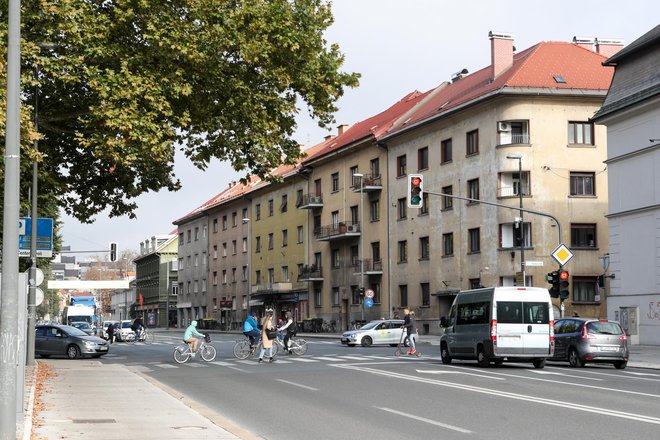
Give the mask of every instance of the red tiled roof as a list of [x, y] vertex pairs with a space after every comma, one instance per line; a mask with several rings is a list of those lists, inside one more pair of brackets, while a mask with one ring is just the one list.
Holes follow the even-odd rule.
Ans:
[[[444, 83], [428, 93], [428, 98], [414, 109], [410, 118], [392, 127], [391, 133], [404, 129], [416, 123], [457, 108], [478, 98], [502, 91], [506, 88], [598, 90], [605, 91], [609, 88], [614, 70], [601, 65], [605, 57], [597, 53], [572, 43], [560, 42], [541, 42], [513, 56], [513, 64], [496, 78], [491, 81], [491, 67], [488, 66], [451, 84]], [[557, 83], [553, 75], [561, 75], [567, 83]]]

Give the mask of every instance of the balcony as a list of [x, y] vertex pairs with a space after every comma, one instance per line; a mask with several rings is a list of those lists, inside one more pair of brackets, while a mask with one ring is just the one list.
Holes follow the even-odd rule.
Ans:
[[315, 209], [323, 207], [323, 198], [321, 194], [304, 194], [301, 199], [297, 202], [296, 206], [301, 209]]
[[331, 241], [347, 239], [361, 236], [360, 222], [342, 222], [337, 225], [322, 226], [314, 231], [316, 239], [320, 241]]
[[310, 282], [319, 281], [323, 281], [323, 277], [322, 268], [315, 265], [310, 266], [304, 266], [302, 272], [298, 276], [298, 281], [301, 282], [305, 281]]
[[355, 192], [360, 192], [360, 180], [364, 181], [362, 191], [365, 193], [373, 192], [382, 190], [382, 183], [380, 174], [367, 174], [362, 177], [362, 179], [355, 177], [353, 178], [352, 191]]
[[281, 293], [287, 293], [291, 292], [293, 288], [292, 283], [288, 282], [279, 282], [277, 283], [272, 283], [252, 285], [252, 294], [258, 294]]
[[[383, 264], [382, 260], [364, 259], [364, 275], [383, 275]], [[355, 264], [353, 265], [354, 269], [354, 275], [361, 275], [361, 260], [356, 260]]]
[[499, 132], [499, 145], [530, 144], [530, 138], [528, 133], [521, 133], [503, 132]]

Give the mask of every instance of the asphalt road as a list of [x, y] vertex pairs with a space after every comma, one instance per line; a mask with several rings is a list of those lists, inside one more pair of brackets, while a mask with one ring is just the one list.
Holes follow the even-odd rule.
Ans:
[[157, 335], [154, 345], [113, 345], [109, 354], [101, 359], [101, 363], [122, 363], [182, 393], [258, 436], [275, 440], [439, 438], [448, 439], [539, 439], [572, 438], [589, 439], [612, 438], [658, 438], [660, 434], [660, 371], [636, 369], [617, 370], [610, 366], [588, 366], [579, 370], [550, 362], [543, 370], [536, 370], [529, 364], [510, 364], [484, 369], [477, 367], [476, 363], [455, 361], [450, 365], [442, 365], [437, 346], [424, 345], [420, 347], [424, 354], [421, 358], [395, 358], [391, 347], [345, 347], [336, 340], [310, 339], [306, 356], [279, 356], [276, 363], [257, 364], [256, 359], [240, 361], [233, 357], [232, 348], [237, 336], [216, 335], [213, 344], [219, 352], [214, 362], [206, 363], [198, 358], [184, 365], [175, 364], [171, 354], [181, 337], [170, 333]]

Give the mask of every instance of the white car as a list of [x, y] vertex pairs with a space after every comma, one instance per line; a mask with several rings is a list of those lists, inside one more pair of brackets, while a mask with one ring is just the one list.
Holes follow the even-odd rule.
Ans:
[[132, 320], [122, 320], [119, 325], [115, 329], [115, 333], [117, 341], [126, 341], [126, 337], [130, 334], [132, 334], [135, 332], [131, 328]]
[[392, 346], [398, 345], [401, 340], [403, 331], [402, 327], [404, 320], [374, 320], [356, 330], [351, 330], [343, 333], [341, 339], [341, 343], [350, 346], [354, 346], [360, 344], [365, 347], [371, 346], [373, 344], [388, 344]]
[[100, 337], [107, 340], [108, 338], [107, 329], [110, 323], [112, 323], [116, 333], [118, 332], [118, 328], [119, 322], [117, 321], [108, 320], [103, 322], [100, 334]]

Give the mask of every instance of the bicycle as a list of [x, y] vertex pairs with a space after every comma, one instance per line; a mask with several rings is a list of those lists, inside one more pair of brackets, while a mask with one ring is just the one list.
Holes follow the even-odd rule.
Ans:
[[[246, 359], [255, 355], [260, 349], [262, 345], [261, 339], [258, 344], [254, 346], [251, 346], [249, 338], [247, 336], [243, 339], [237, 340], [234, 346], [233, 352], [235, 357], [242, 360]], [[274, 347], [270, 355], [273, 357], [275, 356], [277, 350]]]
[[153, 333], [146, 330], [146, 328], [143, 328], [140, 333], [140, 337], [136, 338], [135, 332], [129, 333], [126, 337], [125, 342], [129, 344], [133, 344], [136, 342], [143, 342], [146, 344], [150, 344], [154, 342], [155, 338]]
[[[305, 339], [296, 337], [291, 337], [288, 342], [289, 344], [289, 351], [296, 355], [300, 356], [305, 354], [307, 350], [307, 342]], [[273, 339], [273, 356], [279, 351], [280, 347], [284, 350], [285, 349], [283, 339], [278, 338]]]
[[[210, 336], [207, 332], [204, 338], [199, 346], [197, 351], [201, 354], [201, 358], [206, 362], [210, 362], [214, 360], [217, 353], [215, 347], [209, 344], [211, 341]], [[194, 355], [189, 345], [185, 342], [175, 348], [173, 355], [175, 362], [182, 364], [188, 362]]]

